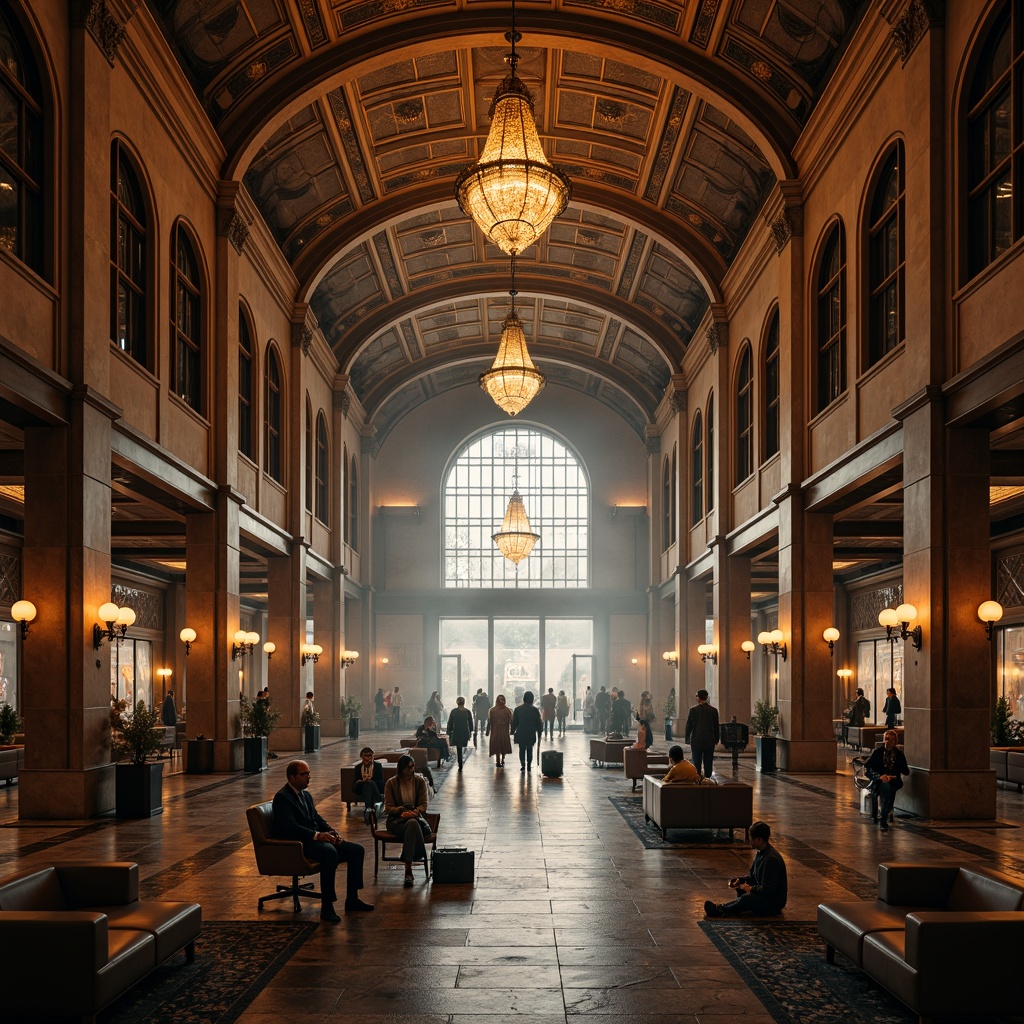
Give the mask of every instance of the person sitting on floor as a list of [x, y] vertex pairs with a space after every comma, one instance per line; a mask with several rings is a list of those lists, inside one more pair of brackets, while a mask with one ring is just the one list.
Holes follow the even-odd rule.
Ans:
[[783, 858], [770, 843], [771, 828], [766, 822], [759, 821], [752, 824], [749, 831], [749, 843], [756, 852], [748, 876], [730, 878], [728, 884], [738, 895], [736, 899], [724, 904], [716, 904], [711, 901], [705, 901], [704, 908], [707, 917], [734, 916], [745, 913], [767, 916], [777, 916], [786, 905], [788, 893], [787, 869]]
[[670, 767], [667, 773], [662, 778], [662, 783], [671, 783], [697, 785], [700, 781], [699, 773], [693, 764], [685, 759], [683, 747], [676, 743], [669, 750], [668, 756], [670, 763]]
[[451, 756], [448, 741], [437, 733], [435, 719], [429, 715], [424, 721], [423, 725], [416, 729], [417, 742], [416, 746], [436, 750], [440, 759], [446, 760]]

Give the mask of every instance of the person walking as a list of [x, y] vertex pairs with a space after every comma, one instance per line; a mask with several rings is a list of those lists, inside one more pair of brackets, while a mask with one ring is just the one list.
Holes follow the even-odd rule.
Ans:
[[553, 739], [556, 715], [557, 699], [552, 688], [549, 687], [547, 693], [543, 695], [540, 702], [541, 708], [543, 735], [545, 737], [549, 736]]
[[465, 697], [457, 696], [456, 706], [450, 713], [447, 725], [448, 743], [456, 749], [458, 768], [459, 773], [463, 770], [463, 752], [474, 732], [474, 719], [472, 714], [465, 706]]
[[569, 711], [569, 704], [568, 699], [564, 690], [560, 690], [557, 699], [555, 713], [558, 726], [559, 736], [564, 737], [566, 730], [566, 722]]
[[709, 695], [707, 690], [701, 689], [696, 692], [697, 704], [689, 709], [685, 730], [684, 741], [691, 745], [693, 763], [705, 778], [711, 779], [713, 771], [714, 750], [719, 738], [720, 732], [718, 710], [708, 702]]
[[438, 692], [435, 690], [428, 699], [425, 706], [425, 716], [433, 717], [437, 723], [443, 721], [443, 705]]
[[512, 716], [511, 729], [515, 742], [518, 746], [522, 772], [531, 772], [534, 745], [543, 737], [545, 727], [540, 712], [534, 705], [534, 694], [530, 691], [526, 691], [523, 696], [523, 703], [516, 708]]
[[595, 712], [595, 698], [591, 687], [588, 686], [583, 697], [581, 704], [581, 711], [583, 720], [584, 732], [587, 733], [593, 732]]
[[599, 735], [603, 735], [607, 733], [608, 729], [611, 699], [604, 686], [601, 686], [599, 691], [594, 698], [594, 708], [597, 721], [597, 731]]
[[161, 722], [164, 727], [171, 727], [176, 726], [177, 720], [177, 716], [173, 691], [169, 690], [166, 695], [163, 702], [161, 712]]
[[379, 729], [383, 727], [386, 722], [387, 711], [384, 692], [382, 688], [378, 688], [373, 700], [375, 709], [375, 728]]
[[403, 701], [403, 697], [398, 686], [395, 686], [391, 696], [392, 726], [396, 728], [401, 726], [401, 717]]
[[486, 724], [490, 706], [490, 702], [488, 696], [481, 687], [477, 691], [473, 698], [472, 714], [474, 719], [473, 740], [474, 747], [477, 747], [477, 733], [486, 729]]
[[495, 768], [504, 767], [505, 755], [512, 753], [511, 736], [512, 711], [507, 707], [506, 699], [504, 694], [498, 694], [494, 705], [488, 713], [485, 735], [489, 737], [489, 756], [495, 757]]
[[891, 687], [886, 690], [886, 699], [883, 706], [883, 713], [885, 717], [885, 724], [888, 729], [894, 728], [897, 723], [897, 718], [901, 713], [902, 709], [900, 700], [897, 696], [894, 688]]

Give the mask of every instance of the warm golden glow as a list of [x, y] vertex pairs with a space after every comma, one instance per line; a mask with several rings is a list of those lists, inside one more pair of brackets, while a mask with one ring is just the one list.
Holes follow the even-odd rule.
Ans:
[[490, 370], [480, 376], [479, 380], [482, 387], [502, 410], [513, 416], [522, 411], [544, 387], [545, 379], [542, 373], [538, 371], [528, 352], [524, 329], [513, 307], [505, 319], [498, 352]]
[[479, 161], [462, 172], [456, 183], [455, 194], [460, 207], [503, 252], [510, 255], [521, 253], [540, 238], [556, 216], [563, 212], [570, 198], [571, 188], [568, 178], [548, 162], [542, 147], [534, 118], [533, 99], [528, 89], [515, 74], [515, 56], [510, 59], [512, 73], [503, 80], [493, 99], [489, 134]]
[[516, 565], [529, 555], [540, 536], [532, 531], [522, 498], [516, 487], [510, 499], [503, 522], [501, 531], [492, 536], [503, 556]]

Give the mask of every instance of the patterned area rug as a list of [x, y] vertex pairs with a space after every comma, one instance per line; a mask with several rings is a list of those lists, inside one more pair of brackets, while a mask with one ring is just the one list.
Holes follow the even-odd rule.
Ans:
[[101, 1014], [98, 1024], [230, 1024], [238, 1019], [253, 1000], [302, 945], [317, 929], [317, 923], [251, 922], [204, 922], [201, 935], [196, 945], [196, 960], [187, 966], [182, 955], [175, 956]]
[[666, 839], [662, 839], [660, 828], [645, 821], [642, 803], [643, 797], [639, 795], [611, 796], [609, 800], [646, 849], [704, 849], [717, 847], [746, 849], [742, 828], [736, 831], [735, 838], [731, 839], [727, 830], [721, 831], [706, 829], [668, 829]]
[[701, 921], [701, 927], [778, 1024], [913, 1024], [917, 1016], [896, 999], [870, 981], [863, 972], [838, 954], [834, 966], [825, 962], [823, 945], [813, 922], [735, 921]]

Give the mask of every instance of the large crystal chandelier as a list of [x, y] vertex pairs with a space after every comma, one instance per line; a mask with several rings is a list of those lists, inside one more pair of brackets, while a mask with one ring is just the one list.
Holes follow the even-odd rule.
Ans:
[[493, 540], [504, 557], [516, 565], [530, 554], [536, 542], [540, 539], [540, 535], [533, 532], [525, 508], [523, 500], [518, 489], [518, 470], [516, 461], [513, 493], [510, 498], [500, 531], [492, 535]]
[[498, 352], [490, 370], [480, 375], [479, 382], [498, 406], [513, 417], [523, 410], [545, 385], [544, 375], [537, 369], [528, 352], [524, 330], [515, 308], [515, 256], [510, 259], [511, 285], [511, 308], [504, 321]]
[[554, 219], [565, 209], [571, 194], [571, 185], [566, 175], [550, 164], [544, 153], [536, 127], [532, 94], [515, 72], [519, 60], [514, 46], [521, 37], [515, 28], [515, 4], [512, 0], [512, 31], [505, 36], [511, 43], [511, 52], [505, 59], [511, 69], [495, 93], [490, 109], [491, 125], [485, 146], [478, 162], [464, 170], [456, 182], [455, 193], [459, 206], [502, 251], [510, 255], [519, 253], [538, 240]]

